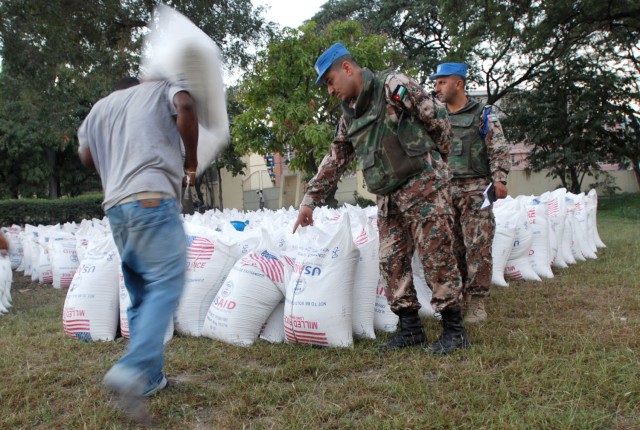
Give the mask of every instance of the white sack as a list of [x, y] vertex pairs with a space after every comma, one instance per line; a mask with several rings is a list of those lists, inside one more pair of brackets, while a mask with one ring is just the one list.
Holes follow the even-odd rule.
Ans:
[[[121, 263], [118, 264], [119, 292], [119, 320], [121, 337], [130, 338], [130, 333], [128, 315], [128, 308], [130, 307], [131, 303], [130, 297], [124, 281], [124, 277], [122, 273], [122, 268]], [[174, 328], [174, 324], [173, 319], [170, 319], [165, 335], [164, 342], [166, 344], [173, 338]]]
[[145, 39], [149, 55], [142, 59], [141, 68], [146, 78], [163, 78], [175, 82], [184, 82], [197, 103], [199, 130], [197, 175], [201, 174], [229, 144], [229, 128], [222, 72], [222, 64], [220, 50], [211, 38], [184, 16], [166, 5], [157, 5], [154, 19], [149, 26], [152, 30]]
[[352, 318], [352, 305], [355, 271], [359, 257], [359, 253], [353, 241], [347, 214], [337, 223], [318, 223], [297, 230], [298, 247], [295, 258], [296, 267], [286, 288], [284, 320], [286, 339], [287, 343], [315, 344], [325, 346], [348, 347], [353, 345]]
[[11, 298], [11, 287], [13, 278], [13, 274], [11, 266], [11, 260], [8, 255], [0, 253], [0, 314], [6, 313], [11, 306], [12, 299]]
[[520, 204], [520, 208], [517, 212], [516, 217], [516, 231], [510, 256], [505, 267], [505, 279], [510, 280], [519, 280], [521, 279], [533, 281], [542, 281], [533, 269], [529, 261], [529, 254], [533, 238], [532, 232], [529, 226], [524, 208]]
[[282, 343], [285, 341], [284, 324], [284, 296], [268, 318], [266, 322], [261, 329], [260, 338], [271, 343]]
[[353, 206], [345, 205], [349, 214], [354, 241], [359, 251], [359, 259], [355, 276], [356, 280], [353, 291], [352, 326], [353, 333], [356, 338], [364, 338], [375, 339], [374, 322], [374, 312], [377, 286], [380, 278], [379, 259], [379, 235], [377, 230], [361, 208]]
[[254, 343], [267, 319], [284, 297], [284, 286], [289, 278], [292, 269], [279, 254], [275, 245], [270, 243], [267, 232], [264, 232], [264, 240], [257, 250], [251, 252], [236, 262], [217, 293], [207, 313], [202, 332], [203, 336], [235, 345], [247, 346]]
[[50, 255], [53, 287], [58, 289], [63, 288], [68, 288], [70, 285], [79, 263], [76, 250], [76, 237], [68, 233], [63, 233], [52, 237], [50, 244]]
[[538, 198], [525, 198], [526, 205], [525, 206], [527, 218], [532, 235], [532, 241], [529, 253], [529, 261], [534, 271], [542, 278], [553, 278], [554, 275], [551, 269], [551, 255], [549, 239], [548, 203]]
[[568, 193], [573, 198], [575, 205], [574, 220], [574, 244], [577, 248], [575, 251], [576, 253], [581, 252], [584, 257], [590, 259], [597, 259], [597, 249], [594, 242], [589, 240], [587, 204], [586, 194], [582, 193], [575, 195]]
[[63, 325], [65, 333], [71, 337], [86, 341], [107, 341], [114, 340], [117, 331], [119, 315], [119, 293], [118, 266], [120, 262], [115, 244], [109, 236], [101, 240], [92, 242], [81, 264], [75, 273], [67, 294], [63, 311]]
[[564, 224], [564, 231], [561, 242], [559, 244], [559, 250], [562, 254], [562, 259], [568, 264], [574, 264], [578, 261], [585, 261], [585, 259], [581, 252], [578, 253], [577, 247], [575, 246], [574, 235], [574, 221], [575, 205], [573, 199], [565, 195], [565, 202], [566, 214]]
[[232, 251], [231, 245], [221, 240], [218, 232], [202, 226], [197, 226], [185, 221], [185, 229], [188, 244], [187, 253], [187, 269], [184, 290], [180, 298], [174, 317], [175, 329], [177, 333], [185, 335], [200, 336], [206, 315], [213, 300], [233, 264], [231, 255]]
[[561, 188], [549, 193], [542, 194], [547, 197], [548, 207], [549, 231], [552, 263], [553, 267], [564, 268], [569, 267], [564, 258], [561, 248], [564, 238], [566, 212], [567, 210], [565, 200], [566, 189]]
[[598, 232], [597, 225], [597, 214], [598, 198], [596, 189], [591, 189], [587, 195], [588, 221], [589, 233], [593, 240], [596, 247], [599, 248], [605, 248], [606, 246], [600, 237]]
[[505, 279], [505, 269], [513, 248], [519, 209], [519, 203], [511, 199], [509, 203], [493, 208], [496, 226], [494, 237], [492, 244], [492, 284], [503, 287], [509, 286]]
[[418, 300], [421, 305], [421, 307], [418, 313], [421, 318], [430, 318], [441, 319], [440, 314], [435, 312], [431, 304], [432, 295], [432, 291], [428, 284], [427, 284], [424, 272], [424, 267], [421, 262], [417, 250], [413, 255], [411, 264], [412, 268], [414, 286], [416, 290]]
[[2, 229], [8, 242], [9, 248], [9, 256], [11, 263], [11, 268], [14, 270], [18, 270], [22, 262], [24, 254], [24, 251], [21, 238], [22, 230], [19, 225], [14, 225], [7, 228]]
[[392, 332], [396, 331], [399, 319], [397, 315], [391, 311], [385, 292], [385, 284], [384, 279], [380, 275], [378, 286], [376, 292], [376, 299], [374, 311], [374, 329], [386, 332]]

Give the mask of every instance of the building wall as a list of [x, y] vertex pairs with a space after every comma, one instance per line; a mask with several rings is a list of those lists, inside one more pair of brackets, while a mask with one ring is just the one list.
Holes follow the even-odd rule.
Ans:
[[[545, 176], [545, 173], [539, 172], [528, 174], [523, 170], [511, 171], [508, 175], [508, 187], [510, 196], [525, 195], [539, 195], [547, 191], [551, 191], [561, 186], [559, 179], [552, 179]], [[634, 173], [629, 170], [606, 171], [615, 178], [615, 185], [621, 188], [621, 193], [636, 193], [640, 192]], [[581, 188], [584, 190], [590, 189], [592, 184], [603, 180], [602, 179], [596, 180], [591, 177], [586, 177]]]

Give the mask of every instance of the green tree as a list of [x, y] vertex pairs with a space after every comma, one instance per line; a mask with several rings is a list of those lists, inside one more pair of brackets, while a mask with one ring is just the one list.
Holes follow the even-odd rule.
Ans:
[[548, 171], [548, 176], [559, 179], [562, 185], [571, 192], [580, 193], [585, 175], [597, 175], [601, 171], [600, 162], [615, 161], [615, 148], [623, 144], [625, 115], [623, 105], [629, 101], [621, 89], [625, 86], [626, 77], [618, 75], [609, 68], [606, 61], [583, 57], [570, 56], [556, 61], [552, 71], [538, 77], [535, 82], [535, 87], [530, 90], [520, 92], [507, 99], [508, 113], [504, 125], [511, 141], [522, 141], [532, 146], [528, 159], [532, 171]]
[[364, 35], [360, 24], [352, 21], [330, 25], [325, 32], [317, 32], [315, 22], [309, 22], [298, 29], [285, 29], [270, 42], [266, 50], [259, 52], [255, 66], [246, 76], [240, 87], [238, 97], [244, 108], [243, 112], [235, 117], [232, 131], [233, 143], [239, 152], [245, 154], [251, 152], [262, 154], [267, 152], [292, 153], [289, 168], [306, 173], [310, 178], [317, 170], [317, 166], [326, 153], [331, 142], [341, 110], [340, 101], [329, 97], [325, 89], [315, 84], [316, 76], [314, 64], [318, 56], [333, 43], [341, 40], [363, 66], [378, 70], [397, 64], [398, 53], [383, 35]]
[[406, 70], [414, 70], [413, 76], [420, 82], [424, 84], [440, 60], [449, 52], [451, 41], [445, 24], [441, 18], [441, 0], [427, 0], [423, 1], [405, 0], [330, 0], [322, 6], [319, 12], [311, 19], [318, 24], [318, 29], [324, 29], [334, 21], [355, 20], [361, 23], [365, 34], [385, 34], [390, 39], [396, 42], [401, 49], [404, 57], [401, 66]]
[[[76, 130], [94, 102], [110, 92], [113, 85], [121, 76], [138, 73], [143, 34], [157, 0], [105, 0], [98, 5], [82, 0], [53, 0], [46, 2], [31, 0], [3, 0], [0, 4], [0, 54], [3, 59], [0, 86], [0, 174], [6, 185], [2, 190], [5, 195], [32, 195], [56, 197], [61, 193], [74, 194], [96, 185], [98, 180], [96, 175], [80, 168], [76, 153]], [[167, 2], [203, 28], [221, 47], [228, 67], [246, 67], [253, 56], [248, 48], [267, 39], [272, 29], [260, 15], [261, 9], [253, 9], [250, 0], [192, 0]]]
[[451, 48], [445, 59], [464, 59], [470, 64], [475, 80], [483, 86], [487, 93], [489, 103], [494, 103], [513, 90], [524, 86], [550, 71], [556, 60], [599, 43], [608, 43], [616, 39], [616, 35], [624, 33], [638, 33], [640, 20], [640, 6], [636, 0], [610, 0], [606, 1], [590, 0], [522, 0], [506, 2], [502, 0], [474, 0], [470, 2], [458, 0], [446, 0], [441, 2], [441, 19], [447, 23], [447, 31], [451, 38]]

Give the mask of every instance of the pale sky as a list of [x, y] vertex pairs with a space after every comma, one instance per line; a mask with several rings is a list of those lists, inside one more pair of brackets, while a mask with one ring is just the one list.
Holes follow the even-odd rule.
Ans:
[[327, 0], [252, 0], [253, 6], [264, 5], [271, 7], [266, 11], [265, 16], [268, 20], [278, 23], [281, 27], [291, 27], [296, 28], [301, 25], [304, 21], [309, 19], [318, 12], [320, 8]]

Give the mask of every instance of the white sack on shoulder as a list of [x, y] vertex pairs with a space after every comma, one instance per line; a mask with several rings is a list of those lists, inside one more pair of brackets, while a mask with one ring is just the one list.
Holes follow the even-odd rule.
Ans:
[[199, 123], [198, 160], [197, 175], [199, 176], [224, 149], [229, 144], [229, 129], [224, 86], [222, 76], [222, 64], [220, 50], [213, 40], [183, 15], [165, 5], [158, 5], [149, 26], [152, 30], [145, 38], [149, 55], [142, 59], [141, 69], [146, 78], [164, 78], [176, 83], [185, 83], [196, 103]]

